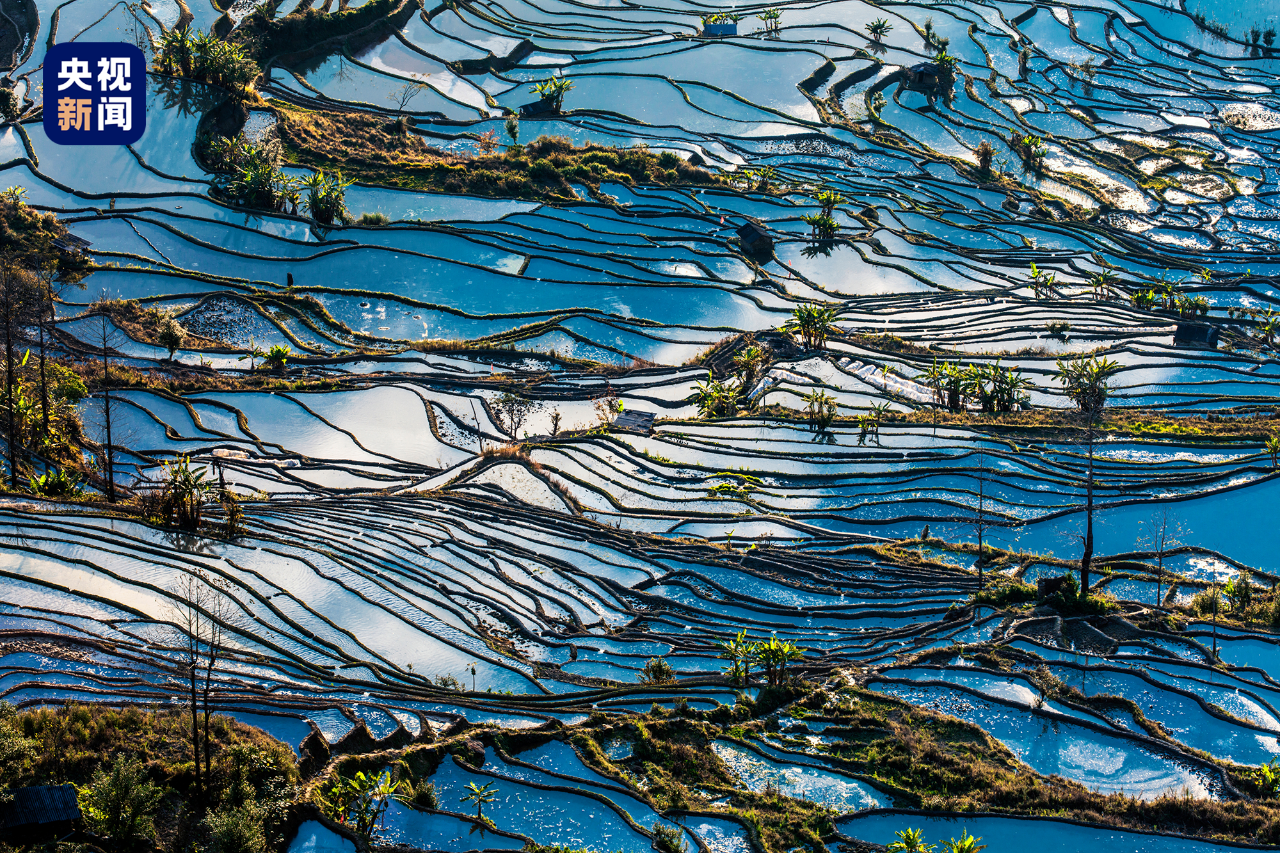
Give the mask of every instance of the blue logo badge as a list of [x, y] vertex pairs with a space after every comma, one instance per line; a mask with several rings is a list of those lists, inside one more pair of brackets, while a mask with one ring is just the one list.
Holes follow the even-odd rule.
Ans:
[[43, 122], [45, 133], [52, 142], [63, 145], [127, 145], [138, 141], [144, 133], [146, 124], [146, 61], [140, 49], [131, 44], [71, 42], [50, 46], [43, 65]]

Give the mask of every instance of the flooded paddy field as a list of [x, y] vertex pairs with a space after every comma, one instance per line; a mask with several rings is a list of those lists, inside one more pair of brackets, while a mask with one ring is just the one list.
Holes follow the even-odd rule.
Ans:
[[[1206, 0], [904, 3], [838, 0], [724, 7], [647, 0], [423, 3], [404, 0], [246, 3], [35, 1], [5, 16], [13, 47], [0, 130], [5, 242], [33, 210], [65, 246], [39, 312], [12, 320], [0, 521], [0, 699], [22, 712], [76, 705], [187, 713], [204, 672], [204, 706], [284, 742], [298, 762], [297, 792], [265, 848], [307, 851], [366, 849], [784, 853], [877, 849], [913, 827], [932, 845], [969, 832], [1000, 852], [1034, 839], [1046, 849], [1233, 850], [1280, 844], [1280, 565], [1272, 519], [1279, 499], [1280, 61], [1274, 8]], [[39, 106], [44, 54], [53, 43], [136, 42], [148, 56], [146, 134], [133, 146], [58, 147], [44, 133]], [[405, 784], [371, 830], [326, 796], [358, 771]], [[232, 44], [255, 72], [235, 83], [173, 58], [174, 44]], [[57, 442], [39, 401], [44, 362], [55, 366]]]

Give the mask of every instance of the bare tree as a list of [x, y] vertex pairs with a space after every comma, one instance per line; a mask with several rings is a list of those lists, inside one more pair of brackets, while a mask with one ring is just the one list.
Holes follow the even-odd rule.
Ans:
[[[171, 616], [177, 633], [183, 673], [189, 695], [192, 757], [195, 768], [195, 785], [198, 792], [207, 793], [212, 755], [210, 728], [211, 714], [210, 701], [214, 675], [224, 647], [226, 626], [230, 613], [229, 601], [221, 584], [204, 571], [198, 569], [182, 575], [170, 589], [176, 600], [171, 608]], [[204, 760], [203, 771], [200, 764], [202, 755]]]
[[1163, 559], [1172, 551], [1185, 544], [1182, 540], [1190, 532], [1176, 515], [1168, 504], [1163, 504], [1151, 514], [1150, 518], [1141, 525], [1140, 547], [1150, 550], [1157, 559], [1157, 587], [1156, 606], [1160, 606], [1163, 600], [1161, 595], [1163, 574]]
[[429, 88], [425, 82], [419, 81], [409, 81], [399, 88], [389, 93], [391, 98], [396, 104], [399, 112], [405, 112], [409, 103], [421, 92]]
[[527, 419], [536, 409], [540, 408], [540, 404], [510, 392], [504, 392], [493, 404], [494, 411], [500, 425], [514, 438], [519, 438], [519, 431]]

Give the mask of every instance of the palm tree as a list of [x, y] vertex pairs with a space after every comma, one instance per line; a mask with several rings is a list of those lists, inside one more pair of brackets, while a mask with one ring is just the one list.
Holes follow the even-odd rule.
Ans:
[[886, 19], [880, 18], [866, 25], [866, 29], [876, 42], [880, 42], [886, 34], [887, 35], [894, 28]]
[[979, 853], [979, 851], [986, 849], [987, 845], [979, 844], [982, 838], [971, 836], [965, 828], [960, 839], [952, 839], [942, 842], [947, 849], [948, 853]]
[[279, 372], [284, 373], [291, 351], [289, 347], [285, 345], [273, 345], [266, 354], [264, 360], [268, 363], [275, 365]]
[[250, 371], [256, 370], [256, 361], [265, 357], [267, 353], [258, 346], [255, 339], [251, 336], [247, 350], [245, 355], [238, 357], [238, 361], [250, 360]]
[[749, 685], [749, 673], [752, 661], [752, 648], [754, 644], [746, 639], [747, 633], [744, 628], [732, 639], [716, 642], [715, 646], [720, 652], [719, 657], [730, 661], [731, 665], [727, 669], [733, 682], [745, 687]]
[[907, 829], [894, 833], [898, 840], [888, 845], [886, 849], [892, 853], [932, 853], [936, 849], [935, 845], [927, 844], [924, 840], [924, 831], [920, 829]]
[[709, 371], [707, 381], [696, 383], [694, 391], [687, 400], [698, 406], [700, 418], [731, 417], [737, 414], [741, 387], [736, 387], [715, 379]]
[[935, 403], [940, 406], [947, 404], [945, 389], [947, 382], [949, 364], [945, 362], [940, 365], [935, 357], [932, 365], [924, 371], [922, 375], [925, 385], [933, 391]]
[[792, 317], [783, 324], [782, 331], [799, 336], [807, 349], [822, 349], [831, 334], [838, 331], [833, 322], [838, 313], [834, 307], [809, 303], [798, 306], [793, 310]]
[[1117, 286], [1118, 276], [1112, 269], [1107, 268], [1090, 276], [1088, 285], [1095, 301], [1104, 301], [1119, 298], [1119, 290]]
[[777, 687], [785, 683], [786, 668], [789, 663], [803, 659], [804, 651], [790, 640], [780, 640], [775, 636], [771, 636], [769, 640], [753, 644], [752, 658], [761, 664], [765, 670], [768, 686]]
[[823, 240], [831, 240], [837, 232], [838, 225], [834, 218], [824, 213], [802, 215], [802, 220], [811, 227], [811, 235], [814, 239]]
[[1280, 468], [1280, 436], [1273, 435], [1268, 437], [1265, 445], [1266, 451], [1270, 456], [1273, 468]]
[[1086, 416], [1095, 419], [1100, 415], [1105, 406], [1108, 390], [1108, 381], [1119, 369], [1119, 363], [1104, 357], [1092, 356], [1057, 361], [1057, 377], [1062, 384], [1066, 394]]
[[740, 389], [746, 391], [754, 385], [755, 378], [761, 367], [767, 364], [769, 359], [769, 350], [755, 343], [751, 343], [734, 356], [733, 363], [738, 376]]
[[574, 88], [571, 78], [553, 78], [538, 83], [531, 87], [530, 92], [537, 94], [544, 98], [550, 98], [552, 107], [555, 112], [560, 112], [565, 95]]
[[806, 416], [809, 422], [811, 431], [820, 433], [825, 432], [834, 420], [837, 412], [837, 405], [833, 397], [818, 389], [816, 389], [802, 399], [806, 402]]
[[1028, 281], [1036, 298], [1045, 299], [1054, 297], [1058, 295], [1055, 286], [1056, 272], [1041, 269], [1033, 262], [1030, 266]]
[[826, 189], [817, 195], [816, 199], [821, 206], [822, 214], [829, 217], [833, 215], [835, 208], [840, 205], [845, 203], [847, 199], [839, 193], [830, 189]]
[[483, 818], [482, 809], [484, 804], [492, 803], [497, 800], [496, 781], [480, 786], [473, 782], [467, 785], [466, 792], [460, 799], [460, 803], [473, 802], [477, 809], [477, 818]]

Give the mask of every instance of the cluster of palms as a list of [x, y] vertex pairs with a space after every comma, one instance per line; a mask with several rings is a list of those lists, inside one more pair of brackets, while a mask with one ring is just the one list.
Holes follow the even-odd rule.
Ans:
[[1123, 293], [1119, 286], [1119, 277], [1112, 269], [1107, 268], [1091, 275], [1087, 283], [1089, 291], [1095, 301], [1108, 301], [1120, 299]]
[[189, 28], [171, 29], [163, 34], [155, 56], [155, 69], [160, 72], [222, 86], [236, 93], [244, 93], [260, 72], [258, 65], [245, 53], [242, 47], [219, 38], [211, 33], [192, 33]]
[[1031, 288], [1034, 295], [1037, 299], [1048, 299], [1060, 296], [1056, 288], [1056, 272], [1040, 268], [1032, 261], [1027, 281]]
[[758, 168], [749, 168], [741, 169], [736, 172], [735, 178], [743, 183], [745, 189], [749, 191], [753, 189], [760, 192], [770, 192], [777, 178], [777, 169], [772, 166], [765, 166]]
[[561, 111], [565, 95], [574, 88], [571, 78], [560, 77], [542, 81], [531, 87], [529, 91], [534, 94], [538, 94], [543, 100], [549, 100], [552, 108], [557, 113]]
[[1021, 368], [1002, 368], [999, 360], [992, 364], [976, 364], [967, 366], [950, 362], [935, 362], [925, 372], [923, 378], [934, 394], [936, 403], [952, 411], [963, 411], [967, 399], [978, 402], [983, 413], [1007, 413], [1028, 402], [1027, 390], [1031, 383], [1021, 375]]
[[882, 422], [891, 411], [891, 406], [887, 403], [880, 403], [871, 406], [868, 412], [858, 415], [856, 421], [859, 427], [859, 445], [863, 444], [868, 436], [875, 436], [879, 441], [879, 430]]
[[817, 240], [829, 240], [834, 238], [838, 229], [838, 225], [833, 215], [836, 207], [846, 202], [846, 198], [834, 190], [826, 189], [816, 196], [821, 208], [819, 213], [802, 215], [802, 220], [811, 227], [811, 236]]
[[340, 172], [316, 171], [300, 182], [284, 174], [280, 168], [278, 152], [270, 146], [259, 146], [249, 142], [242, 133], [232, 137], [216, 137], [208, 141], [205, 150], [207, 161], [219, 174], [215, 181], [219, 193], [230, 200], [249, 207], [298, 214], [299, 203], [317, 223], [328, 225], [350, 219], [345, 206], [345, 193], [352, 183], [343, 179]]
[[926, 48], [934, 50], [936, 52], [945, 52], [949, 47], [950, 39], [939, 35], [934, 29], [932, 18], [927, 18], [923, 26], [923, 36]]
[[739, 22], [744, 18], [744, 14], [729, 12], [718, 12], [701, 16], [702, 23], [704, 27], [710, 25], [735, 24]]
[[1142, 309], [1171, 311], [1184, 318], [1190, 318], [1207, 315], [1211, 305], [1205, 296], [1192, 296], [1179, 292], [1178, 285], [1171, 282], [1162, 282], [1153, 287], [1136, 293], [1132, 297], [1133, 306]]
[[766, 34], [776, 34], [780, 32], [780, 27], [781, 9], [777, 7], [769, 7], [756, 16], [764, 22]]
[[793, 311], [792, 316], [781, 326], [781, 330], [799, 339], [807, 349], [814, 350], [823, 349], [828, 338], [839, 331], [833, 324], [838, 312], [835, 307], [810, 303], [798, 306]]
[[709, 371], [707, 381], [696, 383], [689, 400], [698, 407], [699, 415], [704, 418], [733, 417], [742, 409], [754, 409], [754, 403], [749, 396], [761, 369], [768, 364], [770, 357], [769, 348], [750, 342], [733, 357], [734, 375], [724, 380], [717, 380]]
[[1048, 151], [1048, 146], [1044, 138], [1036, 135], [1024, 135], [1012, 130], [1010, 141], [1010, 146], [1021, 158], [1026, 169], [1032, 172], [1039, 173], [1043, 168]]
[[765, 672], [767, 686], [778, 687], [787, 682], [787, 665], [803, 659], [805, 651], [790, 640], [780, 640], [775, 636], [770, 636], [768, 640], [756, 641], [747, 640], [746, 629], [740, 631], [731, 639], [717, 642], [715, 646], [720, 652], [720, 658], [727, 660], [731, 663], [725, 670], [734, 684], [745, 686], [750, 685], [750, 674], [753, 667], [759, 667]]
[[[925, 842], [923, 829], [907, 829], [894, 833], [897, 839], [885, 848], [892, 853], [934, 853], [939, 846]], [[974, 837], [965, 829], [960, 837], [938, 842], [947, 853], [977, 853], [988, 846], [980, 843], [982, 837]]]
[[838, 411], [835, 399], [825, 392], [819, 389], [815, 389], [803, 398], [806, 405], [805, 414], [811, 431], [820, 434], [825, 433], [835, 419]]
[[945, 98], [949, 103], [951, 99], [956, 80], [956, 70], [958, 66], [958, 59], [948, 53], [944, 45], [937, 49], [932, 61], [939, 71], [939, 82]]

